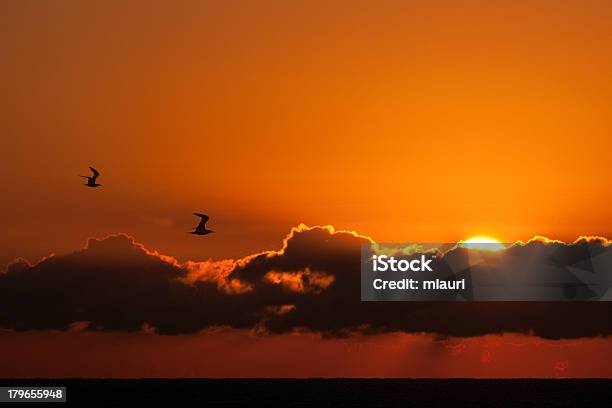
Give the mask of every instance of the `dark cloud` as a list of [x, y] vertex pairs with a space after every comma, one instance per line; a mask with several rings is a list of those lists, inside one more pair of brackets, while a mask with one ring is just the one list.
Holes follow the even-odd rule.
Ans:
[[[368, 238], [351, 232], [337, 232], [327, 227], [309, 228], [302, 226], [293, 230], [285, 240], [281, 250], [265, 252], [237, 260], [178, 263], [175, 259], [152, 252], [125, 235], [116, 235], [101, 240], [91, 239], [85, 249], [66, 255], [52, 256], [35, 265], [19, 260], [10, 265], [0, 276], [0, 326], [16, 330], [36, 329], [145, 331], [166, 334], [192, 333], [214, 326], [255, 329], [261, 332], [283, 333], [298, 330], [316, 331], [328, 336], [345, 336], [355, 332], [372, 333], [395, 331], [432, 333], [442, 336], [473, 336], [491, 333], [513, 332], [530, 333], [552, 339], [602, 336], [612, 334], [612, 302], [360, 302], [360, 245], [373, 242]], [[590, 265], [582, 265], [586, 253], [609, 248], [606, 241], [586, 238], [573, 244], [538, 241], [512, 247], [506, 251], [525, 251], [520, 256], [526, 259], [535, 251], [543, 251], [539, 258], [549, 266], [579, 265], [587, 273]], [[451, 255], [460, 258], [460, 249]]]
[[[139, 331], [145, 324], [156, 327], [162, 333], [194, 332], [208, 326], [229, 324], [238, 327], [249, 327], [254, 323], [240, 310], [236, 310], [235, 299], [219, 289], [216, 282], [203, 280], [189, 284], [182, 281], [186, 273], [185, 269], [174, 260], [148, 251], [125, 235], [117, 235], [100, 240], [90, 239], [86, 249], [67, 255], [50, 257], [36, 265], [29, 267], [22, 262], [8, 267], [7, 272], [0, 277], [0, 325], [18, 330], [37, 329], [66, 329], [74, 322], [88, 322], [91, 329]], [[220, 311], [221, 304], [226, 306]]]

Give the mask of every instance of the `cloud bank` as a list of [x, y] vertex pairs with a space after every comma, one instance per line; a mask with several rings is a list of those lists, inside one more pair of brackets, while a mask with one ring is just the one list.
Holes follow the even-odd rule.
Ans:
[[[169, 335], [193, 333], [219, 326], [253, 330], [260, 333], [315, 332], [334, 337], [348, 336], [355, 333], [370, 334], [390, 332], [429, 333], [443, 337], [450, 336], [466, 337], [507, 332], [530, 334], [551, 339], [606, 336], [612, 333], [612, 302], [390, 302], [360, 302], [360, 246], [374, 242], [370, 238], [350, 231], [336, 231], [331, 227], [307, 227], [301, 224], [287, 235], [280, 250], [257, 253], [241, 259], [184, 263], [146, 248], [127, 235], [119, 234], [100, 239], [90, 239], [85, 248], [70, 254], [49, 257], [34, 265], [17, 259], [0, 276], [0, 327], [17, 331], [34, 330], [64, 330], [139, 331]], [[580, 264], [587, 254], [604, 253], [604, 262], [610, 262], [609, 240], [597, 237], [582, 237], [570, 244], [540, 238], [516, 245], [505, 251], [524, 251], [521, 257], [554, 268], [563, 269], [579, 265], [586, 274], [592, 266]], [[452, 250], [444, 256], [458, 256]]]

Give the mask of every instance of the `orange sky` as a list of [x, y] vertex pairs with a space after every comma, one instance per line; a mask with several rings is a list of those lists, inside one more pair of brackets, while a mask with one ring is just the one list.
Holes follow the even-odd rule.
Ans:
[[42, 342], [40, 332], [0, 333], [0, 348], [12, 351], [4, 355], [0, 371], [0, 378], [104, 377], [108, 378], [135, 377], [248, 377], [347, 377], [502, 378], [531, 377], [558, 378], [611, 378], [612, 370], [607, 362], [612, 355], [611, 339], [545, 340], [513, 334], [491, 335], [465, 339], [449, 338], [443, 340], [424, 335], [391, 333], [383, 335], [338, 339], [323, 339], [313, 334], [297, 334], [258, 336], [245, 331], [220, 329], [194, 335], [166, 336], [136, 333], [46, 332]]
[[[300, 223], [329, 224], [367, 234], [378, 241], [451, 241], [485, 233], [507, 242], [540, 234], [571, 241], [578, 235], [610, 235], [612, 97], [612, 3], [603, 1], [493, 1], [311, 1], [203, 2], [127, 1], [87, 2], [65, 0], [4, 2], [0, 7], [2, 63], [0, 113], [2, 140], [0, 263], [19, 255], [34, 260], [51, 252], [61, 253], [81, 247], [87, 237], [126, 231], [148, 246], [183, 259], [234, 257], [277, 246], [290, 227]], [[185, 233], [194, 225], [194, 210], [208, 212], [215, 235], [202, 240]], [[102, 189], [88, 190], [80, 184], [89, 164], [101, 169]]]

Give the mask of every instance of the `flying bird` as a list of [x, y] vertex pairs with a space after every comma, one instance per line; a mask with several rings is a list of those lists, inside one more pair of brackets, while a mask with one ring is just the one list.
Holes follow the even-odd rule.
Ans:
[[194, 215], [199, 217], [201, 218], [200, 222], [193, 231], [189, 232], [192, 234], [199, 235], [207, 235], [207, 234], [215, 232], [215, 231], [207, 229], [206, 228], [206, 222], [210, 219], [207, 215], [199, 213], [194, 213]]
[[90, 166], [89, 168], [92, 172], [93, 176], [79, 176], [81, 177], [89, 179], [88, 180], [85, 186], [93, 188], [100, 186], [102, 185], [97, 183], [96, 184], [96, 180], [99, 175], [99, 172], [94, 168]]

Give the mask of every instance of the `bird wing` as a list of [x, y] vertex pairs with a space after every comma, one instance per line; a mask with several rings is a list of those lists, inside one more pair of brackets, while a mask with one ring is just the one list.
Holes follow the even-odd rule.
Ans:
[[99, 172], [94, 168], [90, 166], [91, 167], [89, 167], [93, 174], [93, 177], [91, 177], [95, 180], [99, 175]]
[[201, 218], [201, 220], [196, 229], [205, 229], [205, 225], [208, 220], [211, 219], [207, 215], [199, 213], [195, 213], [193, 214]]

